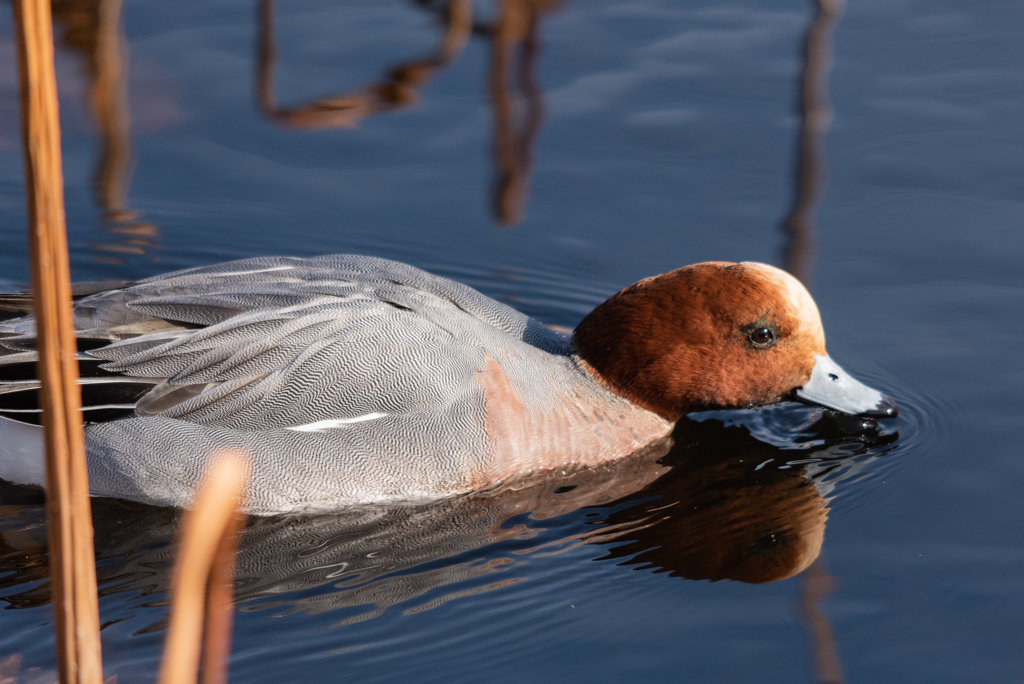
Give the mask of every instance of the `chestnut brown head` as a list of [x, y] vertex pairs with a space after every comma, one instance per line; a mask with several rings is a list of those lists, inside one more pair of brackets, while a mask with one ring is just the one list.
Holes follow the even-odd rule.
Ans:
[[[673, 422], [689, 411], [713, 407], [732, 408], [771, 403], [790, 397], [821, 374], [827, 382], [874, 394], [855, 397], [858, 401], [807, 399], [851, 413], [867, 413], [885, 408], [885, 415], [895, 415], [895, 403], [847, 376], [827, 355], [819, 312], [809, 293], [794, 277], [779, 269], [760, 263], [707, 262], [690, 266], [638, 282], [608, 299], [585, 317], [573, 334], [577, 352], [594, 375], [612, 390]], [[813, 386], [823, 397], [838, 388]]]

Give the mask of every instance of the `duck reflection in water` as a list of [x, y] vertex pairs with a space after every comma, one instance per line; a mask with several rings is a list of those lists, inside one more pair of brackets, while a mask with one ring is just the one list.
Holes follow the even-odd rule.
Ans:
[[[746, 426], [725, 424], [716, 418], [680, 421], [673, 435], [630, 457], [559, 478], [548, 478], [421, 505], [355, 507], [332, 515], [251, 518], [240, 543], [236, 576], [236, 596], [242, 610], [319, 613], [344, 609], [351, 614], [335, 625], [357, 623], [405, 603], [404, 613], [420, 612], [457, 597], [494, 590], [528, 579], [528, 563], [587, 544], [606, 546], [607, 554], [601, 558], [689, 579], [762, 583], [790, 577], [802, 571], [818, 556], [824, 536], [829, 497], [837, 482], [887, 451], [898, 436], [862, 419], [850, 419], [817, 409], [785, 404], [763, 423], [777, 424], [780, 410], [807, 422], [797, 441], [782, 449], [755, 438]], [[94, 517], [101, 592], [140, 592], [144, 596], [166, 593], [179, 511], [105, 500], [94, 500]], [[45, 576], [45, 512], [40, 501], [23, 501], [0, 512], [0, 569], [8, 574], [0, 580], [4, 601], [15, 608], [49, 602], [49, 587], [44, 584], [20, 593], [11, 589]], [[451, 587], [451, 593], [418, 605], [415, 601], [428, 592]], [[4, 501], [38, 496], [26, 489], [4, 492]], [[563, 515], [555, 525], [544, 522]]]

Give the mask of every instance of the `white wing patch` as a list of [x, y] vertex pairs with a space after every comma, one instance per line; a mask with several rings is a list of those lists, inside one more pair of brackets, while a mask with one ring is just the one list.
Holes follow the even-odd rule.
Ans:
[[261, 273], [286, 270], [291, 270], [296, 267], [288, 265], [284, 265], [280, 266], [266, 268], [249, 270], [213, 273], [207, 274], [212, 277], [227, 277], [247, 275]]
[[385, 417], [389, 414], [377, 413], [370, 413], [365, 415], [344, 419], [332, 419], [319, 421], [303, 425], [285, 428], [289, 430], [301, 432], [315, 432], [340, 427], [345, 425], [380, 419]]

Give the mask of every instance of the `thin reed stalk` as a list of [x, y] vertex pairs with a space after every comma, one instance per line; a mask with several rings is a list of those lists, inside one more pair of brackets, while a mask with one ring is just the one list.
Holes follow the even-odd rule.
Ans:
[[223, 453], [214, 456], [207, 476], [198, 493], [193, 509], [185, 514], [181, 524], [178, 556], [173, 575], [171, 615], [158, 684], [195, 684], [203, 650], [203, 684], [223, 684], [226, 680], [232, 618], [234, 564], [237, 532], [241, 519], [238, 510], [247, 475], [247, 463], [235, 453]]
[[38, 371], [42, 385], [40, 394], [46, 451], [48, 529], [59, 669], [62, 683], [100, 684], [102, 669], [92, 527], [73, 322], [65, 220], [58, 106], [54, 66], [51, 10], [49, 0], [15, 0], [13, 4], [18, 46], [20, 93], [33, 286], [39, 354]]

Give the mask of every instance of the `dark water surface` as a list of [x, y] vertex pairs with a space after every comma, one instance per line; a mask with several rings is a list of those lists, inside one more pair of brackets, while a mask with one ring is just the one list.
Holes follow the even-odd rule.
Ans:
[[[644, 277], [703, 260], [759, 260], [787, 267], [805, 277], [821, 309], [831, 354], [856, 376], [899, 400], [900, 418], [871, 425], [797, 405], [695, 415], [679, 424], [673, 441], [606, 468], [520, 489], [417, 506], [360, 509], [327, 516], [253, 520], [241, 545], [232, 675], [236, 681], [373, 681], [1020, 682], [1024, 677], [1024, 470], [1021, 397], [1024, 379], [1024, 4], [861, 0], [812, 24], [817, 6], [803, 2], [476, 2], [474, 30], [461, 50], [457, 22], [446, 28], [444, 2], [126, 2], [120, 40], [115, 1], [59, 0], [55, 6], [69, 230], [75, 279], [136, 278], [232, 258], [353, 252], [395, 258], [461, 280], [552, 324], [571, 326], [609, 293]], [[98, 500], [94, 508], [106, 670], [121, 682], [151, 681], [159, 657], [176, 512]], [[40, 495], [3, 485], [0, 502], [0, 658], [21, 653], [23, 669], [55, 667]], [[28, 280], [12, 26], [7, 4], [0, 14], [0, 285], [13, 289]]]

